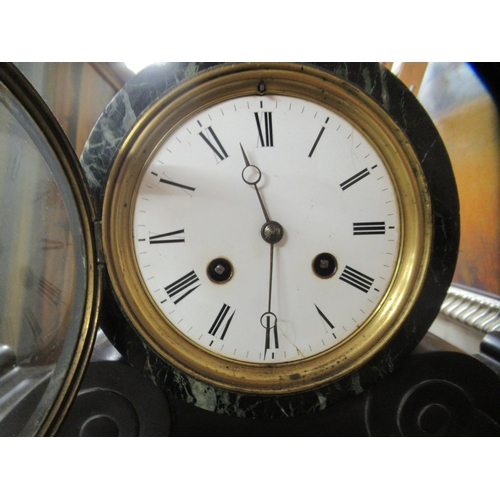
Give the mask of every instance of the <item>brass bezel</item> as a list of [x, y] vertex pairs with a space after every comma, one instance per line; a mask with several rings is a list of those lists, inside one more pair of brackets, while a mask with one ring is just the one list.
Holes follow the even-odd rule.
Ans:
[[[123, 142], [112, 165], [103, 207], [103, 244], [112, 284], [122, 306], [137, 331], [162, 359], [190, 375], [207, 383], [237, 392], [267, 394], [286, 394], [313, 389], [330, 383], [357, 369], [387, 344], [396, 333], [417, 300], [429, 264], [433, 231], [430, 197], [422, 168], [406, 136], [389, 115], [371, 98], [351, 83], [316, 68], [292, 63], [242, 63], [220, 66], [185, 81], [157, 101], [142, 115]], [[199, 111], [224, 100], [245, 95], [264, 94], [288, 95], [312, 101], [331, 109], [353, 123], [370, 141], [384, 160], [392, 176], [400, 207], [401, 233], [400, 253], [395, 274], [389, 288], [374, 312], [358, 330], [341, 343], [320, 354], [302, 360], [276, 364], [258, 364], [235, 361], [209, 352], [189, 339], [169, 323], [151, 298], [142, 280], [136, 260], [133, 242], [133, 213], [135, 196], [144, 170], [159, 145], [176, 127]]]

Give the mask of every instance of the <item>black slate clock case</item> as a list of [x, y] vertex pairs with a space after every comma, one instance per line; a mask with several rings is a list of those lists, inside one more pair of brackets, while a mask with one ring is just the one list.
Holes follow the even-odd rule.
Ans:
[[[496, 374], [474, 358], [452, 351], [437, 339], [428, 336], [420, 342], [438, 312], [452, 278], [458, 249], [459, 231], [459, 207], [455, 184], [446, 151], [433, 124], [418, 102], [394, 76], [376, 64], [314, 63], [318, 67], [356, 85], [382, 106], [405, 132], [422, 164], [430, 189], [433, 207], [434, 227], [433, 253], [428, 274], [413, 314], [409, 316], [398, 334], [389, 344], [357, 371], [331, 385], [307, 392], [278, 396], [267, 396], [227, 392], [200, 382], [165, 363], [137, 333], [124, 314], [106, 273], [106, 257], [98, 250], [98, 263], [103, 275], [99, 316], [99, 325], [120, 354], [104, 340], [98, 341], [79, 394], [60, 430], [60, 435], [431, 435], [500, 435], [500, 382]], [[134, 122], [149, 106], [184, 79], [215, 67], [217, 63], [178, 63], [150, 66], [128, 82], [107, 107], [91, 134], [81, 158], [96, 218], [95, 225], [98, 244], [103, 199], [109, 169], [118, 149]]]

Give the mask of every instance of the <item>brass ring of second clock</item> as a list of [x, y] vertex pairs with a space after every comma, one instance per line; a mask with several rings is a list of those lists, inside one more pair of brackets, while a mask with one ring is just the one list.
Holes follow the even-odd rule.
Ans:
[[[78, 257], [83, 260], [80, 273], [76, 272], [68, 278], [68, 282], [77, 292], [84, 293], [75, 300], [66, 299], [74, 304], [66, 311], [62, 326], [53, 334], [67, 331], [64, 343], [48, 385], [45, 389], [44, 395], [23, 431], [23, 435], [55, 435], [69, 408], [84, 374], [90, 356], [97, 327], [98, 307], [100, 300], [100, 278], [96, 269], [96, 256], [95, 245], [91, 223], [91, 207], [79, 161], [68, 139], [47, 105], [18, 69], [10, 63], [1, 63], [0, 68], [0, 81], [18, 102], [9, 102], [10, 98], [7, 94], [3, 96], [13, 112], [19, 112], [16, 108], [24, 110], [33, 120], [30, 136], [32, 140], [46, 142], [45, 154], [60, 166], [60, 181], [54, 181], [60, 191], [68, 212], [73, 214], [70, 226], [76, 239], [71, 243], [82, 253]], [[46, 160], [48, 169], [51, 160]], [[58, 268], [62, 266], [61, 262], [57, 262]], [[56, 182], [66, 187], [61, 187]]]
[[[268, 64], [264, 67], [251, 63], [222, 66], [189, 80], [177, 87], [149, 108], [123, 142], [111, 170], [109, 182], [115, 189], [106, 191], [103, 210], [103, 240], [110, 276], [119, 299], [135, 328], [161, 358], [194, 377], [232, 391], [268, 394], [284, 394], [307, 390], [331, 383], [357, 369], [387, 344], [407, 317], [420, 292], [429, 262], [433, 232], [430, 201], [424, 175], [417, 158], [404, 133], [379, 106], [352, 84], [314, 68], [285, 63]], [[260, 365], [230, 360], [206, 351], [192, 342], [168, 322], [149, 295], [142, 281], [133, 246], [133, 218], [134, 200], [142, 174], [157, 148], [174, 129], [194, 114], [218, 102], [235, 97], [264, 93], [296, 96], [318, 103], [341, 115], [355, 125], [371, 142], [388, 166], [396, 189], [401, 211], [401, 243], [397, 269], [383, 300], [359, 330], [338, 345], [325, 352], [304, 360], [272, 365]]]

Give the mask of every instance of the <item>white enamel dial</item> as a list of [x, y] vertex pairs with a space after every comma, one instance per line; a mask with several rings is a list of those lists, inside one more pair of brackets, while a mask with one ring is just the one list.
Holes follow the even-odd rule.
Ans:
[[[154, 304], [171, 324], [194, 344], [215, 355], [249, 363], [283, 363], [315, 356], [341, 343], [360, 328], [375, 313], [391, 283], [399, 259], [401, 218], [398, 197], [391, 175], [370, 140], [348, 121], [330, 109], [300, 98], [277, 95], [239, 97], [227, 100], [196, 113], [173, 130], [155, 150], [144, 170], [136, 194], [132, 220], [134, 244], [138, 270]], [[267, 216], [283, 227], [283, 238], [275, 243], [267, 242], [261, 234]], [[257, 185], [249, 184], [260, 174]]]

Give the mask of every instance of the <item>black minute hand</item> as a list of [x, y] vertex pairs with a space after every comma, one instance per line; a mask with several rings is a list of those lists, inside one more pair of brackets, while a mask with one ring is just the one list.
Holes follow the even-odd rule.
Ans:
[[274, 348], [278, 348], [277, 319], [276, 315], [272, 311], [272, 291], [273, 275], [274, 253], [274, 245], [280, 241], [284, 234], [283, 227], [277, 222], [271, 220], [264, 204], [258, 185], [262, 177], [262, 172], [258, 167], [250, 163], [242, 145], [240, 142], [240, 147], [244, 158], [245, 166], [242, 172], [242, 177], [245, 183], [254, 186], [266, 221], [261, 230], [261, 236], [270, 246], [269, 284], [268, 291], [268, 305], [267, 312], [262, 315], [260, 320], [261, 324], [266, 330], [264, 360], [268, 349]]
[[268, 311], [262, 315], [260, 320], [261, 324], [266, 330], [264, 358], [265, 359], [268, 350], [272, 348], [277, 349], [279, 348], [278, 342], [277, 323], [277, 317], [272, 311], [272, 292], [274, 247], [274, 243], [270, 243], [270, 257], [269, 278], [268, 301]]

